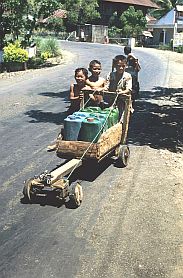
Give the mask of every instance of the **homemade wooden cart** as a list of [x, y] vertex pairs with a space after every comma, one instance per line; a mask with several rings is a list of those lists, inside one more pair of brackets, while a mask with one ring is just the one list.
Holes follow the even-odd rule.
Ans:
[[[115, 157], [117, 161], [123, 167], [127, 166], [130, 154], [129, 148], [126, 144], [127, 135], [130, 116], [131, 104], [131, 95], [122, 95], [122, 97], [124, 104], [123, 120], [114, 125], [101, 134], [97, 143], [80, 141], [65, 141], [59, 135], [56, 141], [55, 150], [58, 157], [66, 159], [65, 164], [50, 172], [47, 171], [26, 181], [23, 190], [23, 195], [31, 201], [37, 196], [45, 195], [45, 190], [51, 190], [55, 192], [58, 199], [64, 201], [68, 198], [72, 201], [74, 206], [77, 207], [81, 204], [83, 197], [82, 185], [77, 181], [71, 183], [70, 178], [75, 169], [82, 165], [83, 162], [87, 160], [92, 160], [98, 163], [106, 157], [111, 155]], [[117, 93], [111, 93], [111, 97], [113, 94], [113, 98], [118, 98]], [[113, 107], [111, 107], [112, 112]]]

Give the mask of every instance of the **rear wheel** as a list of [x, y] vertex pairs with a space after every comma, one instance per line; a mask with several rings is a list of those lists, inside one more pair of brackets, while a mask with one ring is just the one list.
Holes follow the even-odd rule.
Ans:
[[72, 202], [73, 204], [76, 208], [80, 206], [83, 199], [83, 192], [81, 184], [78, 181], [77, 183], [71, 184], [70, 187], [69, 198]]
[[118, 161], [122, 167], [126, 167], [128, 164], [130, 155], [130, 151], [128, 146], [126, 145], [120, 145], [119, 150], [118, 157]]

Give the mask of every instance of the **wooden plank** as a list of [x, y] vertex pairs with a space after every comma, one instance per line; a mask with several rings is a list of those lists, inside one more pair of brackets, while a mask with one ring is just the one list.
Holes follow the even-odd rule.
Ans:
[[82, 163], [83, 162], [78, 159], [73, 159], [71, 160], [65, 164], [63, 165], [51, 172], [51, 184], [52, 184], [60, 178], [63, 177], [68, 174], [76, 167], [76, 168], [80, 166]]
[[69, 141], [59, 140], [57, 146], [57, 152], [59, 155], [60, 156], [66, 156], [64, 155], [72, 156], [80, 158], [87, 149], [88, 148], [89, 148], [86, 154], [86, 157], [97, 158], [98, 156], [98, 149], [97, 144], [92, 144], [90, 147], [91, 142], [77, 141]]
[[100, 158], [108, 152], [114, 148], [115, 148], [115, 146], [119, 145], [121, 141], [122, 131], [122, 124], [120, 123], [118, 123], [107, 130], [107, 131], [102, 134], [98, 142], [99, 148]]

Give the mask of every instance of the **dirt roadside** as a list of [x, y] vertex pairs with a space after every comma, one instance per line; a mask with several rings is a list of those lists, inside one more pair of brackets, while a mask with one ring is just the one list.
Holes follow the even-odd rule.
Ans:
[[21, 81], [26, 75], [27, 79], [29, 77], [33, 77], [38, 75], [42, 75], [47, 72], [53, 71], [58, 69], [58, 67], [61, 67], [66, 64], [70, 62], [75, 56], [75, 55], [65, 50], [62, 50], [62, 59], [61, 57], [55, 58], [50, 58], [48, 61], [48, 66], [46, 66], [43, 68], [33, 69], [29, 69], [25, 71], [12, 72], [8, 72], [0, 73], [0, 84], [2, 84], [2, 86], [14, 83], [15, 82]]

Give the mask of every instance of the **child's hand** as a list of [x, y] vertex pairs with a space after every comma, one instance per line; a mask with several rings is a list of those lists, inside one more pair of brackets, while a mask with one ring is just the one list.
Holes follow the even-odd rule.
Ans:
[[93, 94], [89, 94], [89, 98], [95, 101], [95, 98]]
[[79, 97], [80, 100], [82, 100], [84, 96], [84, 94], [80, 92]]

